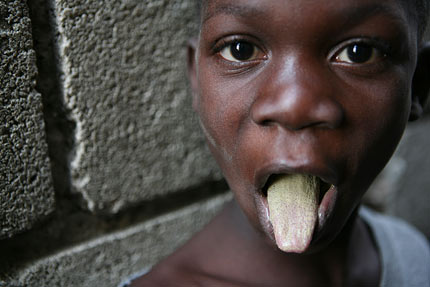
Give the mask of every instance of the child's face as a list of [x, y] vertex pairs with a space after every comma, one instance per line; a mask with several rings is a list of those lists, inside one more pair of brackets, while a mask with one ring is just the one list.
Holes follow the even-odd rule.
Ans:
[[197, 56], [191, 72], [194, 94], [194, 107], [198, 113], [211, 150], [220, 166], [239, 204], [254, 226], [273, 240], [272, 227], [269, 222], [265, 186], [270, 175], [296, 173], [315, 175], [333, 187], [320, 200], [318, 225], [310, 249], [326, 246], [341, 229], [352, 212], [358, 205], [363, 194], [391, 156], [402, 134], [409, 117], [411, 102], [410, 89], [417, 59], [416, 27], [409, 23], [410, 18], [402, 4], [395, 0], [306, 0], [216, 0], [208, 2], [202, 16], [203, 21], [196, 49]]

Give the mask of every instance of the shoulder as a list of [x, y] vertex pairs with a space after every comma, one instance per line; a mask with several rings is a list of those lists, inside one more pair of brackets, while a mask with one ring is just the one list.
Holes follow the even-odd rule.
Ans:
[[161, 263], [152, 270], [147, 273], [140, 276], [132, 280], [128, 286], [132, 287], [153, 286], [181, 286], [180, 283], [185, 282], [186, 277], [185, 273], [180, 271], [178, 268], [174, 268], [174, 266], [170, 266], [169, 264], [165, 264]]
[[395, 217], [381, 214], [364, 207], [362, 207], [360, 211], [360, 215], [370, 228], [376, 240], [383, 240], [385, 243], [394, 244], [398, 247], [403, 247], [411, 251], [416, 250], [420, 250], [424, 252], [424, 255], [429, 255], [426, 253], [430, 252], [429, 244], [425, 236], [414, 227], [403, 220]]
[[203, 273], [196, 269], [188, 269], [181, 266], [175, 266], [175, 264], [165, 263], [162, 262], [148, 273], [134, 280], [127, 286], [134, 287], [161, 286], [166, 287], [173, 286], [177, 287], [208, 286], [225, 286], [226, 282], [208, 274]]
[[427, 286], [430, 282], [430, 277], [429, 273], [430, 267], [430, 250], [429, 243], [425, 237], [415, 228], [404, 221], [394, 217], [381, 214], [362, 207], [360, 211], [360, 216], [368, 225], [379, 251], [383, 267], [382, 280], [388, 286]]
[[[224, 248], [227, 244], [223, 244], [224, 241], [216, 241], [220, 234], [224, 234], [229, 232], [224, 230], [226, 224], [220, 223], [225, 216], [225, 209], [223, 209], [214, 219], [199, 232], [192, 237], [188, 242], [166, 258], [154, 266], [149, 272], [133, 278], [131, 284], [127, 286], [135, 287], [138, 286], [216, 286], [223, 286], [225, 282], [218, 276], [214, 275], [212, 271], [217, 270], [212, 262], [222, 262], [222, 256]], [[212, 247], [217, 246], [217, 248]]]
[[243, 241], [238, 239], [238, 228], [232, 222], [232, 204], [227, 204], [225, 208], [207, 225], [199, 232], [192, 237], [188, 242], [158, 264], [148, 273], [134, 280], [130, 286], [219, 286], [227, 286], [238, 285], [231, 283], [235, 274], [231, 273], [238, 269], [235, 268], [240, 256], [229, 256], [232, 252], [237, 251], [237, 246], [243, 247]]

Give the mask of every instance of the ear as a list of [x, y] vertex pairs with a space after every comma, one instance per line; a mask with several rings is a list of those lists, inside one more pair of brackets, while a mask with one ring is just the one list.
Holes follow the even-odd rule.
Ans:
[[187, 66], [188, 78], [190, 83], [192, 94], [192, 105], [194, 110], [196, 110], [197, 106], [198, 96], [198, 88], [197, 65], [197, 44], [198, 40], [195, 38], [193, 38], [188, 41], [187, 48]]
[[430, 88], [430, 42], [426, 42], [421, 48], [418, 53], [417, 65], [413, 79], [412, 88], [412, 100], [411, 111], [409, 119], [410, 121], [414, 121], [422, 116], [424, 107], [429, 96]]

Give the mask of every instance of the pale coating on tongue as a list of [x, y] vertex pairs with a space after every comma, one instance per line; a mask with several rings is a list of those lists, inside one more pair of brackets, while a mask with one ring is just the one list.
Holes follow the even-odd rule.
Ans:
[[270, 220], [272, 224], [277, 245], [280, 249], [286, 252], [295, 252], [297, 253], [305, 251], [311, 241], [315, 225], [317, 221], [318, 215], [319, 181], [316, 177], [312, 176], [295, 174], [296, 175], [285, 175], [278, 178], [269, 186], [267, 196], [270, 216]]

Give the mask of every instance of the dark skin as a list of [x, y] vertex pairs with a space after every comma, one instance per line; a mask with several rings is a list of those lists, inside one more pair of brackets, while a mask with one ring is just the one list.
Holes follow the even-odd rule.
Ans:
[[[363, 194], [391, 156], [401, 137], [407, 121], [419, 117], [429, 89], [430, 45], [419, 44], [416, 22], [410, 14], [410, 4], [396, 0], [335, 0], [331, 1], [239, 0], [216, 0], [208, 2], [202, 12], [202, 24], [199, 38], [191, 43], [189, 50], [189, 70], [194, 99], [193, 106], [198, 114], [210, 148], [235, 196], [235, 202], [230, 203], [214, 220], [184, 246], [152, 269], [150, 273], [134, 281], [133, 286], [377, 286], [380, 279], [380, 258], [372, 237], [366, 225], [356, 214]], [[310, 245], [300, 254], [282, 252], [276, 246], [273, 236], [273, 228], [269, 220], [265, 189], [269, 178], [275, 174], [308, 174], [316, 176], [330, 188], [320, 199], [318, 221]]]

